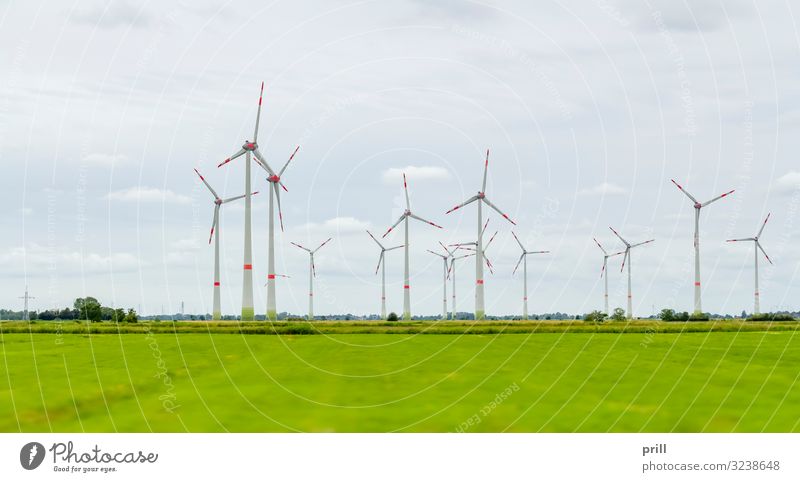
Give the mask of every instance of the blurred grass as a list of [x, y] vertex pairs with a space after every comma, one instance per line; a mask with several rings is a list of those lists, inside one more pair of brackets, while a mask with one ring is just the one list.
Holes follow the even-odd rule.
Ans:
[[168, 432], [179, 431], [238, 432], [287, 431], [457, 431], [460, 426], [469, 431], [647, 431], [783, 432], [800, 430], [800, 391], [797, 386], [800, 362], [800, 338], [790, 331], [703, 333], [548, 333], [504, 335], [441, 336], [332, 334], [320, 336], [243, 336], [212, 333], [104, 335], [8, 333], [5, 323], [0, 338], [0, 430], [6, 432], [89, 431]]

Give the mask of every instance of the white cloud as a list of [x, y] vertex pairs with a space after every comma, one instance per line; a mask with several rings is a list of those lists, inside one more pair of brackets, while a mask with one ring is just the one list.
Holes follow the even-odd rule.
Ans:
[[111, 166], [126, 162], [128, 158], [124, 155], [118, 154], [90, 153], [83, 158], [82, 161], [89, 164], [107, 166]]
[[440, 181], [441, 180], [449, 180], [451, 176], [447, 170], [441, 167], [435, 166], [408, 166], [404, 168], [390, 168], [384, 171], [382, 178], [385, 183], [396, 183], [402, 181], [404, 172], [408, 179], [413, 181], [428, 180]]
[[600, 184], [593, 187], [589, 188], [582, 189], [578, 191], [578, 195], [587, 196], [621, 195], [628, 193], [627, 189], [608, 182], [604, 182]]
[[119, 26], [144, 27], [150, 24], [152, 20], [152, 16], [149, 12], [145, 11], [143, 7], [123, 1], [115, 1], [104, 5], [98, 4], [79, 12], [72, 16], [72, 20], [79, 23], [101, 28], [114, 28]]
[[166, 203], [187, 204], [191, 202], [191, 197], [178, 194], [168, 189], [162, 189], [139, 186], [110, 192], [106, 198], [113, 201], [132, 202], [157, 202]]
[[791, 194], [799, 190], [800, 190], [800, 172], [796, 171], [790, 171], [784, 175], [779, 178], [776, 182], [776, 191], [782, 194]]

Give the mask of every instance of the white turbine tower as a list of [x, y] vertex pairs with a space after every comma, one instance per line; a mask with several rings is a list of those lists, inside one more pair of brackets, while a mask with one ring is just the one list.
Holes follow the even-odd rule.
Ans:
[[313, 280], [316, 276], [314, 258], [315, 253], [331, 240], [333, 238], [329, 238], [315, 249], [311, 250], [302, 246], [297, 243], [290, 242], [295, 246], [308, 252], [310, 257], [309, 260], [309, 305], [308, 320], [310, 321], [314, 319], [313, 304]]
[[700, 274], [700, 245], [699, 226], [700, 210], [712, 203], [736, 191], [732, 190], [703, 203], [699, 202], [680, 185], [672, 179], [671, 181], [694, 203], [695, 215], [695, 226], [694, 237], [695, 259], [694, 302], [694, 313], [702, 313]]
[[442, 227], [430, 221], [424, 219], [412, 213], [410, 206], [406, 177], [403, 173], [403, 181], [407, 208], [394, 225], [387, 230], [382, 237], [386, 237], [399, 223], [404, 221], [405, 238], [404, 249], [405, 254], [404, 279], [404, 305], [403, 320], [411, 320], [410, 295], [409, 255], [409, 217], [441, 229]]
[[204, 178], [197, 169], [194, 169], [197, 174], [214, 197], [214, 209], [213, 220], [209, 240], [209, 245], [213, 237], [215, 246], [214, 263], [213, 305], [212, 314], [212, 320], [221, 320], [220, 281], [220, 274], [219, 255], [220, 241], [219, 236], [220, 232], [219, 217], [219, 212], [222, 205], [227, 203], [233, 201], [247, 197], [247, 195], [242, 195], [226, 199], [220, 198], [216, 192]]
[[251, 154], [257, 158], [261, 158], [257, 142], [264, 84], [262, 81], [258, 104], [258, 108], [253, 137], [253, 141], [246, 140], [238, 152], [221, 163], [216, 167], [220, 167], [245, 154], [245, 211], [243, 275], [243, 285], [241, 321], [252, 321], [254, 317], [252, 259], [251, 200], [250, 196], [251, 188]]
[[428, 252], [437, 256], [441, 258], [443, 262], [443, 303], [442, 320], [446, 320], [448, 312], [447, 309], [447, 292], [446, 285], [447, 287], [448, 267], [448, 261], [451, 256], [451, 252], [447, 248], [443, 246], [447, 254], [441, 254], [428, 249]]
[[625, 251], [621, 251], [611, 254], [610, 255], [594, 237], [593, 239], [598, 246], [604, 253], [603, 263], [600, 276], [605, 278], [604, 281], [605, 286], [604, 291], [604, 302], [605, 312], [607, 316], [609, 312], [608, 295], [608, 277], [607, 262], [609, 258], [625, 253]]
[[476, 267], [475, 320], [485, 319], [484, 296], [483, 262], [482, 235], [482, 205], [485, 204], [499, 213], [504, 218], [513, 224], [516, 225], [508, 216], [497, 208], [485, 195], [487, 177], [489, 150], [487, 150], [484, 171], [482, 186], [481, 190], [474, 196], [462, 203], [449, 210], [446, 214], [456, 210], [475, 201], [478, 201], [477, 210], [477, 231]]
[[449, 250], [447, 251], [451, 254], [451, 258], [450, 265], [448, 269], [448, 278], [452, 278], [452, 305], [451, 320], [455, 320], [456, 316], [456, 305], [457, 307], [456, 298], [456, 260], [466, 258], [471, 256], [475, 256], [475, 253], [471, 253], [464, 255], [459, 256], [455, 256], [455, 253]]
[[384, 321], [387, 317], [386, 308], [386, 285], [385, 262], [385, 253], [403, 247], [403, 245], [396, 246], [391, 248], [385, 248], [367, 229], [367, 232], [370, 236], [378, 245], [381, 249], [381, 251], [376, 269], [376, 275], [379, 269], [381, 269], [381, 316]]
[[512, 234], [522, 250], [522, 253], [512, 273], [512, 276], [518, 268], [520, 263], [523, 263], [523, 277], [524, 281], [523, 286], [523, 319], [528, 320], [528, 301], [527, 278], [527, 255], [534, 254], [540, 254], [549, 253], [549, 251], [527, 251], [513, 231]]
[[[480, 231], [479, 242], [475, 242], [457, 243], [449, 246], [456, 246], [456, 250], [461, 249], [473, 252], [464, 256], [458, 257], [453, 260], [475, 255], [477, 255], [479, 243], [482, 247], [481, 251], [481, 256], [485, 262], [488, 269], [493, 275], [493, 266], [486, 254], [486, 252], [498, 233], [497, 230], [484, 246], [482, 240], [487, 228], [489, 222], [488, 218], [486, 222]], [[455, 270], [453, 274], [455, 282]], [[454, 311], [455, 309], [455, 301], [454, 303]], [[468, 247], [470, 246], [476, 246], [474, 247]]]
[[754, 241], [755, 268], [754, 277], [755, 282], [754, 299], [754, 314], [760, 314], [760, 298], [759, 285], [758, 262], [758, 250], [760, 249], [769, 263], [773, 264], [771, 260], [761, 245], [759, 239], [770, 216], [769, 212], [757, 234], [755, 237], [749, 238], [736, 239], [726, 240], [729, 242]]
[[632, 306], [631, 274], [631, 257], [630, 250], [633, 248], [653, 242], [656, 239], [652, 239], [632, 245], [619, 235], [620, 234], [611, 227], [609, 227], [616, 236], [625, 244], [626, 248], [623, 252], [624, 254], [621, 270], [623, 270], [627, 261], [628, 268], [627, 277], [627, 315], [628, 319], [633, 319]]

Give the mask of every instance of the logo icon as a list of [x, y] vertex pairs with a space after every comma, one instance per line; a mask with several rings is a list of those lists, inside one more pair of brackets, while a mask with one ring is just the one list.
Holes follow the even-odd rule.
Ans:
[[45, 449], [43, 445], [37, 442], [30, 442], [23, 446], [20, 452], [20, 462], [23, 468], [27, 470], [34, 470], [40, 466], [44, 459], [45, 453]]

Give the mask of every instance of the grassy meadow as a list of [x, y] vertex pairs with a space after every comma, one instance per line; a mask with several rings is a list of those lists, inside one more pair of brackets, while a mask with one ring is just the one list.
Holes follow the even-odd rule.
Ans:
[[[713, 323], [637, 323], [590, 325], [579, 323], [486, 323], [380, 324], [314, 323], [313, 337], [287, 328], [309, 324], [277, 324], [269, 337], [246, 334], [228, 324], [180, 323], [141, 324], [119, 327], [109, 325], [0, 323], [0, 432], [96, 431], [153, 432], [387, 431], [636, 432], [777, 432], [800, 431], [800, 337], [793, 324]], [[89, 329], [107, 326], [110, 333], [88, 333]], [[485, 333], [466, 330], [469, 326], [487, 328]]]

